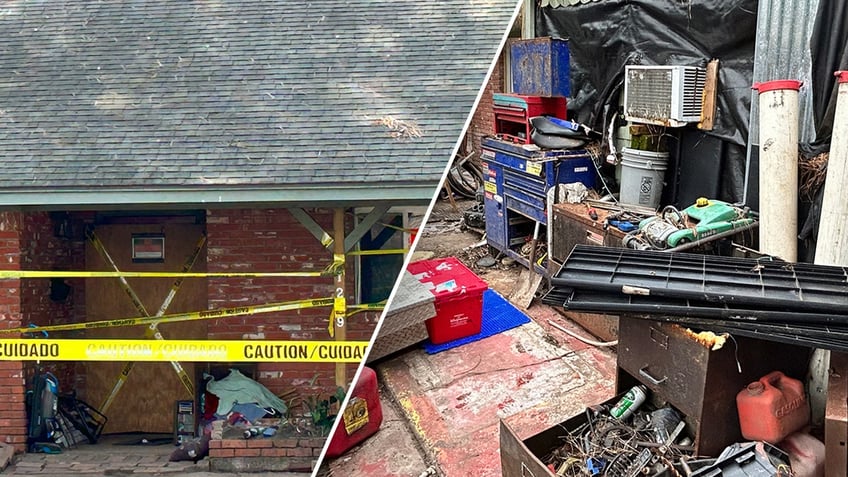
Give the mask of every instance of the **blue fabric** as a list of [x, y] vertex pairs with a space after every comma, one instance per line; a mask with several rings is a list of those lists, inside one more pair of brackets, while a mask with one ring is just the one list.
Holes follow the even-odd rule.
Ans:
[[424, 349], [429, 354], [433, 354], [479, 340], [530, 322], [530, 320], [523, 312], [516, 308], [504, 298], [492, 289], [487, 289], [483, 295], [483, 304], [481, 333], [441, 344], [432, 344], [429, 340], [424, 342]]

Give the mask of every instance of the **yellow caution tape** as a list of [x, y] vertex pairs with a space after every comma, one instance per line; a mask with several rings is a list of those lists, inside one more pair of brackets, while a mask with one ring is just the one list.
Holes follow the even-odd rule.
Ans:
[[362, 256], [377, 255], [400, 254], [404, 254], [410, 251], [408, 249], [386, 249], [384, 250], [361, 250], [348, 252], [348, 255], [357, 255]]
[[348, 310], [357, 310], [361, 311], [372, 310], [383, 310], [386, 304], [386, 301], [382, 301], [382, 302], [366, 304], [356, 304], [348, 306]]
[[75, 339], [0, 339], [0, 361], [120, 361], [124, 360], [154, 362], [173, 361], [214, 362], [314, 362], [359, 363], [363, 359], [368, 345], [367, 341], [267, 341], [245, 340], [222, 341], [200, 340], [172, 340], [166, 341], [105, 339], [101, 340]]
[[6, 329], [0, 329], [0, 334], [7, 333], [34, 333], [44, 331], [65, 331], [143, 325], [148, 325], [154, 323], [166, 323], [184, 321], [212, 319], [219, 319], [231, 317], [310, 308], [332, 306], [334, 302], [333, 298], [320, 298], [267, 304], [227, 308], [196, 312], [179, 313], [159, 316], [130, 318], [55, 325]]

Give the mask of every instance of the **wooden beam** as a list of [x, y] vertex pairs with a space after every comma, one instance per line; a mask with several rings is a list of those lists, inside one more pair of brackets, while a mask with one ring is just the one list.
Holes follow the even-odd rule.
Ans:
[[[335, 277], [334, 306], [333, 317], [334, 337], [336, 341], [346, 341], [346, 298], [345, 275], [345, 210], [340, 208], [334, 209], [333, 220], [333, 230], [334, 238], [333, 242], [334, 262], [341, 260], [342, 264], [341, 268]], [[348, 384], [347, 380], [346, 363], [336, 363], [335, 368], [335, 381], [337, 386], [347, 389]]]
[[[343, 240], [343, 253], [352, 250], [364, 235], [387, 213], [390, 208], [389, 204], [388, 205], [375, 206], [356, 226], [346, 238], [342, 234]], [[335, 239], [339, 239], [337, 235]]]
[[714, 126], [716, 105], [719, 59], [714, 59], [707, 63], [705, 85], [703, 90], [702, 101], [702, 108], [701, 119], [697, 127], [702, 130], [712, 130]]
[[305, 228], [324, 246], [328, 248], [332, 245], [333, 239], [307, 212], [300, 208], [290, 208], [289, 211], [301, 225]]

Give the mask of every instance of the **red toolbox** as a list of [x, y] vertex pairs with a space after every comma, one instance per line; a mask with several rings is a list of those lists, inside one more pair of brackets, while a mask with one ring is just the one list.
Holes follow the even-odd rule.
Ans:
[[363, 367], [359, 379], [353, 389], [351, 397], [341, 416], [341, 420], [330, 440], [325, 457], [332, 458], [340, 456], [378, 431], [382, 422], [383, 415], [378, 391], [377, 378], [375, 371], [367, 367]]
[[528, 118], [544, 115], [554, 116], [560, 119], [566, 119], [566, 98], [560, 97], [546, 97], [511, 94], [499, 94], [494, 94], [494, 102], [493, 111], [495, 120], [494, 127], [495, 134], [504, 140], [521, 144], [533, 144], [530, 137], [531, 127]]
[[436, 316], [425, 322], [430, 340], [433, 344], [440, 344], [480, 333], [481, 329], [483, 293], [489, 286], [453, 256], [441, 259], [427, 260], [410, 263], [407, 270], [431, 291], [435, 297]]

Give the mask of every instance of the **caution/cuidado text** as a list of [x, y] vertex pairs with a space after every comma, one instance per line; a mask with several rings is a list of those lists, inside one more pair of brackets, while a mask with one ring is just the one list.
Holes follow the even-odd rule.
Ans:
[[314, 362], [359, 363], [364, 357], [369, 342], [361, 341], [237, 341], [172, 340], [164, 341], [104, 339], [100, 340], [74, 339], [2, 339], [0, 343], [0, 361], [188, 361], [205, 362], [209, 361], [252, 362]]

